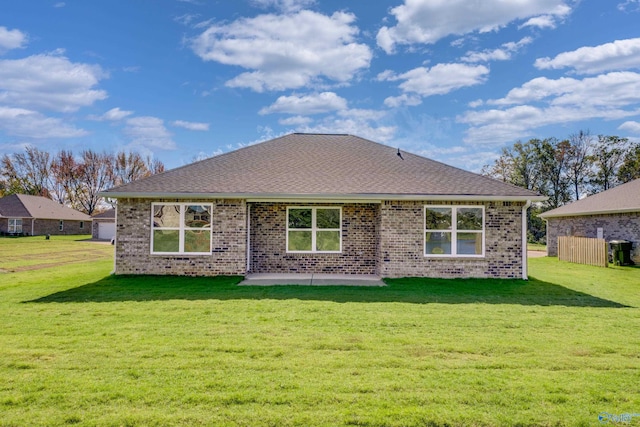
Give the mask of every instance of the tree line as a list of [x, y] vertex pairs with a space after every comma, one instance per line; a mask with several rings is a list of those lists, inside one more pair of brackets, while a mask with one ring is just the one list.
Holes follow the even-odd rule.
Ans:
[[23, 194], [43, 196], [91, 215], [105, 203], [98, 194], [111, 187], [123, 184], [165, 171], [163, 163], [149, 157], [143, 158], [139, 153], [121, 151], [114, 154], [106, 152], [97, 152], [90, 149], [84, 150], [76, 157], [71, 151], [63, 150], [53, 154], [28, 145], [23, 151], [9, 155], [5, 154], [0, 161], [0, 197], [13, 194]]
[[563, 140], [555, 138], [539, 139], [532, 139], [526, 142], [518, 141], [510, 147], [503, 148], [500, 156], [491, 164], [483, 167], [482, 174], [537, 192], [548, 197], [546, 201], [535, 205], [528, 211], [529, 242], [543, 242], [545, 235], [544, 221], [537, 216], [541, 213], [553, 209], [591, 194], [595, 194], [640, 177], [640, 143], [616, 136], [599, 135], [595, 138], [587, 131], [580, 131]]

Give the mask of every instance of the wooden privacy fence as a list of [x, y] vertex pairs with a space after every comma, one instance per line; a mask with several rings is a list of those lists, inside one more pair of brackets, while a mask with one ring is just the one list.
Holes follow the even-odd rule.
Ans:
[[567, 236], [558, 236], [558, 260], [603, 267], [608, 267], [608, 254], [606, 241], [603, 239], [579, 237]]

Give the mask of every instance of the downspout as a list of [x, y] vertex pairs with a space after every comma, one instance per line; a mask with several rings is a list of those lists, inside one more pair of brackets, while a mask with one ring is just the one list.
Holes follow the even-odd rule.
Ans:
[[247, 218], [246, 233], [247, 233], [246, 242], [247, 247], [246, 250], [246, 270], [245, 274], [249, 273], [250, 271], [251, 265], [250, 260], [251, 256], [250, 227], [250, 203], [246, 203], [247, 214]]
[[531, 205], [531, 200], [527, 200], [526, 204], [522, 207], [522, 280], [528, 280], [528, 268], [527, 245], [527, 210]]
[[32, 218], [31, 227], [31, 236], [34, 236], [34, 228], [35, 218]]
[[[117, 256], [117, 237], [118, 231], [117, 233], [118, 227], [118, 212], [117, 205], [116, 203], [114, 219], [115, 217], [115, 228], [113, 244], [113, 249], [114, 253], [113, 260], [113, 270], [111, 274], [115, 275], [116, 274], [117, 274], [116, 268]], [[92, 226], [93, 228], [93, 223]]]

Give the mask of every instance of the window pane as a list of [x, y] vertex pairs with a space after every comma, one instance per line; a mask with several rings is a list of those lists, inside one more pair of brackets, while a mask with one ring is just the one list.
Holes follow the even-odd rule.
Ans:
[[317, 228], [324, 229], [335, 229], [340, 228], [340, 209], [317, 209], [316, 214], [316, 224]]
[[204, 206], [187, 206], [185, 213], [185, 226], [192, 228], [208, 228], [210, 225], [210, 213], [208, 207]]
[[428, 254], [438, 255], [441, 254], [451, 254], [451, 232], [427, 232], [426, 234], [425, 253]]
[[437, 230], [447, 230], [451, 229], [452, 221], [452, 212], [451, 208], [427, 208], [425, 212], [426, 218], [426, 229]]
[[154, 227], [180, 227], [180, 205], [154, 205]]
[[340, 231], [318, 231], [316, 238], [316, 245], [318, 251], [340, 251]]
[[288, 251], [312, 251], [312, 231], [289, 231], [288, 236]]
[[457, 233], [457, 250], [458, 254], [465, 255], [482, 255], [482, 233]]
[[458, 208], [457, 213], [457, 230], [482, 230], [483, 226], [482, 221], [482, 208]]
[[211, 239], [209, 230], [185, 230], [184, 252], [210, 252], [210, 243]]
[[154, 230], [153, 235], [153, 252], [179, 252], [179, 230]]
[[288, 224], [289, 228], [296, 228], [300, 229], [311, 228], [312, 216], [312, 209], [289, 209], [288, 214]]

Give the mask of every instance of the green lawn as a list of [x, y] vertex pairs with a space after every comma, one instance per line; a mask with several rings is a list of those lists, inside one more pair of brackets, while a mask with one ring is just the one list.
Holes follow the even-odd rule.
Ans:
[[[258, 426], [554, 426], [599, 425], [598, 414], [640, 413], [640, 268], [621, 267], [601, 268], [562, 263], [552, 258], [530, 259], [530, 281], [390, 279], [386, 288], [314, 287], [236, 287], [239, 278], [110, 277], [112, 246], [53, 236], [50, 242], [42, 238], [0, 239], [0, 282], [0, 426], [106, 425], [111, 426], [223, 425]], [[48, 249], [25, 269], [17, 254], [30, 255], [43, 246]], [[94, 254], [91, 262], [61, 255], [66, 252]], [[639, 415], [630, 422], [608, 425], [640, 425]]]

